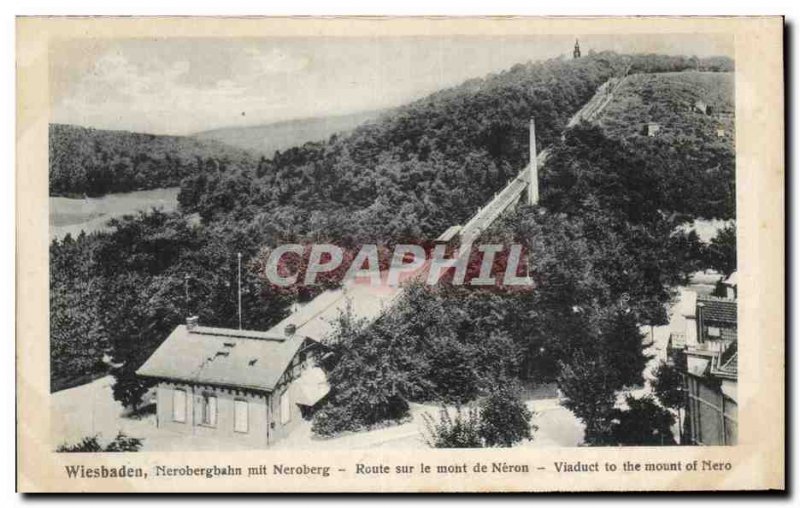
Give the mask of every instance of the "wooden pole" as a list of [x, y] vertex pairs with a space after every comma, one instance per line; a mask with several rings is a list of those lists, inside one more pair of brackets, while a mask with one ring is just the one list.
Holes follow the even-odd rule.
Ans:
[[242, 330], [242, 301], [241, 278], [241, 266], [242, 254], [237, 252], [238, 264], [238, 319], [239, 329]]

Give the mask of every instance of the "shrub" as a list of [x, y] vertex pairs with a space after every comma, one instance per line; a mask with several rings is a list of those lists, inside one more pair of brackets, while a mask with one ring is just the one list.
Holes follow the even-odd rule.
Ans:
[[531, 424], [532, 414], [520, 399], [516, 387], [505, 384], [482, 401], [478, 407], [470, 407], [465, 410], [458, 405], [453, 416], [445, 405], [440, 409], [438, 421], [428, 414], [421, 415], [425, 425], [426, 443], [433, 448], [470, 448], [493, 447], [510, 447], [524, 440], [532, 439], [536, 426]]
[[58, 452], [65, 452], [69, 453], [82, 452], [99, 452], [103, 450], [98, 441], [97, 436], [91, 436], [89, 437], [84, 437], [80, 442], [73, 444], [64, 443], [58, 446], [56, 450]]
[[113, 441], [108, 444], [105, 448], [105, 452], [136, 452], [140, 450], [143, 440], [139, 438], [130, 437], [121, 432], [120, 432]]
[[463, 410], [460, 406], [456, 408], [456, 413], [453, 417], [444, 405], [440, 410], [438, 422], [428, 414], [422, 414], [425, 425], [425, 441], [431, 448], [479, 448], [484, 446], [480, 434], [481, 424], [479, 410], [473, 407]]
[[533, 414], [525, 405], [514, 388], [506, 385], [500, 388], [481, 402], [479, 434], [487, 447], [510, 447], [524, 440], [533, 440], [533, 432], [538, 428], [530, 422]]
[[328, 437], [332, 436], [341, 432], [357, 430], [353, 423], [352, 418], [344, 407], [327, 404], [314, 414], [311, 429], [313, 433], [321, 436]]
[[355, 401], [332, 401], [314, 414], [312, 422], [312, 432], [322, 437], [330, 437], [343, 432], [365, 430], [372, 428], [386, 422], [399, 422], [408, 416], [409, 405], [404, 399], [397, 397], [390, 397], [388, 401], [384, 404], [373, 406]]
[[101, 446], [97, 436], [84, 437], [80, 442], [73, 444], [69, 444], [65, 443], [57, 447], [56, 452], [77, 453], [108, 452], [135, 452], [139, 451], [142, 445], [142, 439], [128, 436], [121, 432], [119, 432], [113, 441], [109, 442], [105, 447]]

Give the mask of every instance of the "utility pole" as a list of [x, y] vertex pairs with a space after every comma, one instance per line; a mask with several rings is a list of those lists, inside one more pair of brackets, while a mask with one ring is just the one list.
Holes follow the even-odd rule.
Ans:
[[190, 302], [189, 291], [189, 282], [190, 276], [187, 274], [185, 274], [184, 277], [185, 302], [186, 308], [186, 316], [191, 316]]
[[241, 252], [237, 253], [238, 263], [238, 317], [239, 329], [242, 330], [242, 301], [241, 278], [241, 264], [242, 256]]

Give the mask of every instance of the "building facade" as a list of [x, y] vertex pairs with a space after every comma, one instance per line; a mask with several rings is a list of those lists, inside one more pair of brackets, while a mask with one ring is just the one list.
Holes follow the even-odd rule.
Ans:
[[319, 344], [302, 336], [198, 326], [191, 317], [185, 325], [179, 325], [136, 373], [140, 376], [157, 381], [156, 392], [157, 427], [176, 433], [234, 442], [256, 448], [267, 447], [284, 437], [303, 420], [303, 411], [317, 405], [329, 391], [323, 372], [312, 363], [310, 353]]
[[668, 362], [678, 367], [684, 375], [686, 399], [686, 412], [684, 427], [687, 431], [685, 438], [690, 444], [705, 445], [736, 445], [738, 432], [737, 414], [738, 410], [738, 347], [736, 274], [722, 282], [726, 287], [726, 297], [699, 295], [691, 291], [682, 291], [679, 309], [685, 321], [685, 329], [671, 333], [667, 349]]
[[687, 351], [686, 382], [687, 406], [686, 413], [688, 434], [687, 438], [692, 444], [703, 445], [733, 445], [737, 443], [738, 430], [737, 415], [738, 411], [737, 392], [737, 370], [738, 354], [736, 342], [722, 353], [707, 353], [696, 351]]

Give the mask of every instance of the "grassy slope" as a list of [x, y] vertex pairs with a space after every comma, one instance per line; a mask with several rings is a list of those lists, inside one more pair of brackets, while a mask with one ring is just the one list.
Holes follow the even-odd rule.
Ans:
[[[733, 148], [734, 138], [734, 73], [724, 72], [692, 72], [641, 74], [629, 76], [616, 92], [614, 98], [597, 119], [598, 123], [613, 137], [626, 138], [645, 135], [643, 129], [648, 122], [656, 122], [660, 125], [659, 137], [679, 138], [692, 137], [706, 140], [716, 138], [718, 128], [723, 128], [727, 134], [724, 139], [717, 139]], [[697, 100], [701, 100], [711, 107], [711, 112], [706, 115], [688, 110]]]

